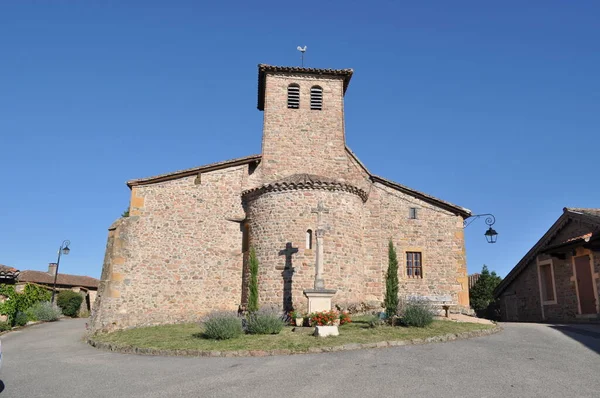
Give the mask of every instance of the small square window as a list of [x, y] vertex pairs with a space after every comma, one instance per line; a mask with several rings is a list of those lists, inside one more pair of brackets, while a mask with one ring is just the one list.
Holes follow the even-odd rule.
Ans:
[[418, 217], [418, 209], [415, 207], [411, 207], [409, 211], [409, 218], [412, 219], [417, 219]]

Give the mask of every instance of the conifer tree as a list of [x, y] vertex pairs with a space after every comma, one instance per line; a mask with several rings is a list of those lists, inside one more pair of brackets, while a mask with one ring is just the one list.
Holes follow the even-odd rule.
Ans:
[[478, 280], [470, 290], [469, 293], [471, 306], [479, 316], [483, 316], [488, 307], [494, 300], [493, 293], [494, 290], [503, 279], [493, 271], [490, 273], [487, 266], [483, 265], [481, 273]]
[[396, 252], [392, 241], [390, 238], [388, 249], [388, 268], [386, 276], [386, 290], [384, 302], [385, 310], [388, 319], [390, 319], [396, 315], [399, 302], [398, 295], [398, 262]]
[[250, 277], [249, 287], [248, 310], [250, 312], [254, 312], [258, 311], [258, 266], [259, 266], [258, 262], [254, 248], [251, 248], [250, 253], [249, 259]]

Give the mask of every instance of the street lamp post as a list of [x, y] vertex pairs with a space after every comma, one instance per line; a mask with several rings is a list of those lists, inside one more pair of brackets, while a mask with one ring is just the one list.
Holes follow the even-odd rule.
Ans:
[[464, 221], [464, 229], [472, 223], [472, 222], [481, 217], [486, 217], [485, 222], [489, 227], [487, 231], [484, 234], [488, 243], [496, 243], [498, 234], [492, 227], [495, 223], [495, 216], [491, 214], [479, 214], [477, 215], [473, 215]]
[[70, 251], [69, 247], [70, 243], [70, 241], [68, 240], [64, 240], [61, 245], [58, 252], [58, 258], [56, 264], [56, 268], [54, 278], [53, 288], [51, 300], [51, 303], [54, 304], [56, 288], [56, 285], [61, 255], [62, 254], [68, 255]]

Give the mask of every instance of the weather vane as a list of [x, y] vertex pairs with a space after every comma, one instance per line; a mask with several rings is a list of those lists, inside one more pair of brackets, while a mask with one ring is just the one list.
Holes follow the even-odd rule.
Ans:
[[301, 57], [302, 67], [304, 67], [304, 53], [306, 52], [307, 48], [306, 44], [304, 47], [297, 46], [297, 50], [301, 52]]

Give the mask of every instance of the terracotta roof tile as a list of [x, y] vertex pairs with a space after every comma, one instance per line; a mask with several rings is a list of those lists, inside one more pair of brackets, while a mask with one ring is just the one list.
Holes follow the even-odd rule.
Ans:
[[[98, 288], [99, 280], [93, 277], [77, 275], [65, 274], [59, 273], [57, 279], [57, 285], [77, 287]], [[46, 272], [31, 270], [26, 270], [21, 272], [17, 278], [18, 282], [30, 282], [49, 285], [52, 285], [54, 281], [54, 276]]]
[[567, 212], [582, 214], [582, 215], [600, 219], [600, 209], [596, 208], [567, 208], [567, 207], [562, 210], [567, 211], [569, 211]]
[[243, 191], [241, 195], [247, 197], [252, 195], [261, 194], [266, 192], [296, 190], [297, 189], [310, 189], [344, 191], [350, 192], [357, 195], [365, 202], [368, 198], [368, 194], [363, 190], [345, 182], [326, 177], [310, 174], [302, 173], [288, 176], [279, 180], [265, 184], [259, 187]]
[[19, 274], [19, 270], [13, 267], [8, 266], [1, 264], [0, 265], [0, 277], [15, 277]]

